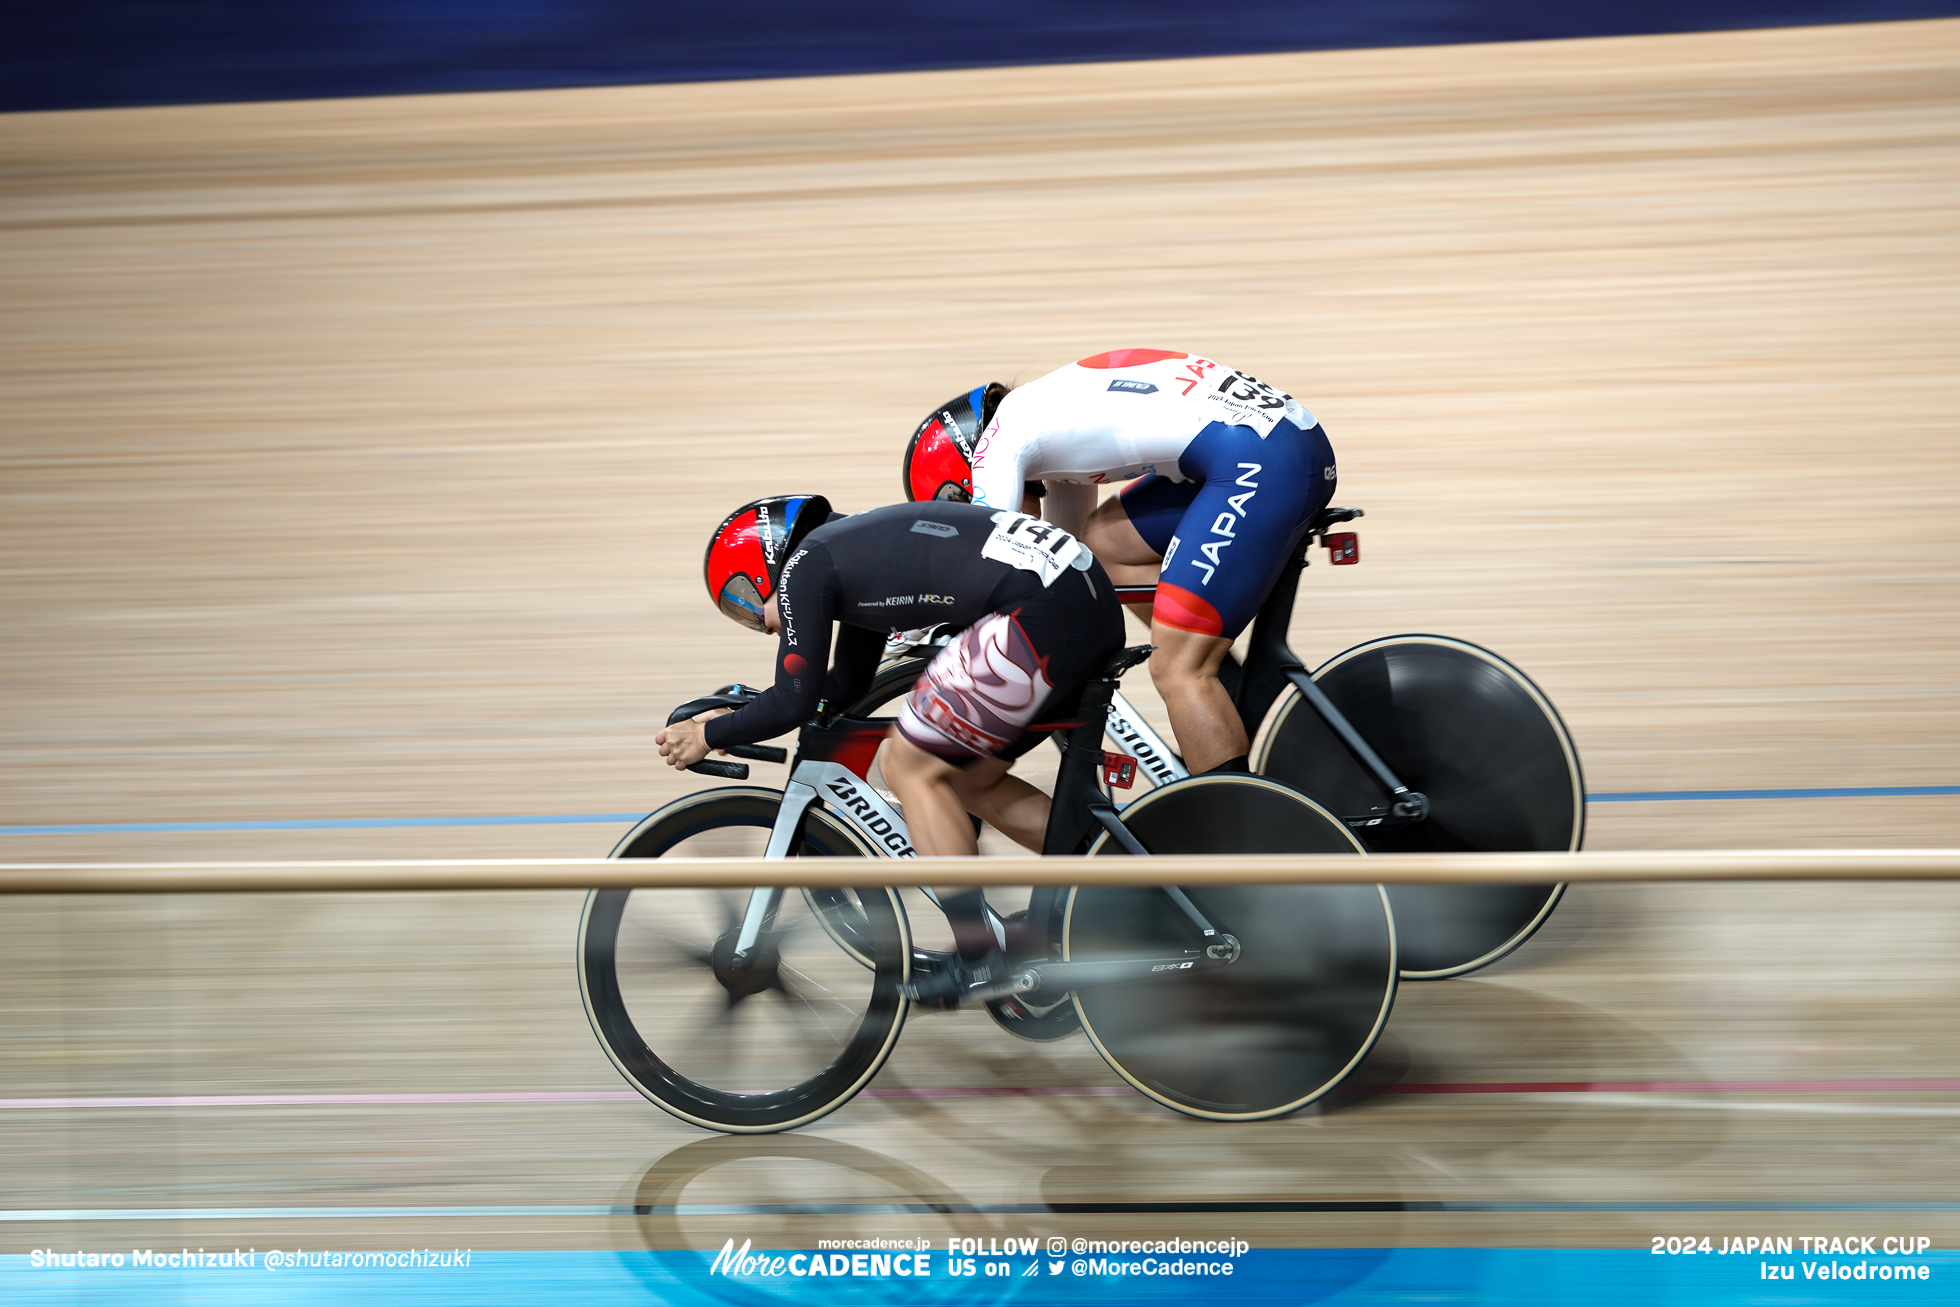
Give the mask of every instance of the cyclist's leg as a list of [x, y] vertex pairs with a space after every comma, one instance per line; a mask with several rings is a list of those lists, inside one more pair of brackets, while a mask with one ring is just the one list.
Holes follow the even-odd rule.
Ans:
[[[1013, 607], [987, 616], [962, 633], [935, 658], [900, 711], [884, 773], [904, 807], [915, 847], [925, 856], [971, 855], [978, 849], [965, 813], [1006, 820], [1008, 834], [1037, 849], [1050, 806], [1046, 796], [1007, 774], [1014, 760], [1040, 740], [1026, 729], [1046, 709], [1077, 697], [1098, 661], [1121, 644], [1122, 622], [1112, 586], [1101, 568], [1092, 564], [1087, 572], [1071, 570], [1045, 589], [1033, 580], [1009, 600]], [[985, 978], [1004, 944], [984, 921], [984, 895], [947, 886], [939, 892], [965, 966], [916, 986], [912, 996], [928, 1006], [956, 1006], [972, 980]]]
[[[1040, 742], [1026, 728], [1044, 712], [1073, 701], [1099, 661], [1122, 644], [1122, 621], [1113, 588], [1102, 568], [1092, 563], [1088, 571], [1070, 570], [1045, 588], [1029, 573], [1026, 585], [996, 600], [1009, 605], [967, 628], [933, 659], [900, 711], [892, 734], [907, 748], [894, 747], [884, 772], [906, 809], [916, 848], [930, 856], [974, 853], [971, 831], [959, 814], [970, 810], [1028, 847], [1038, 848], [1047, 817], [1046, 797], [1006, 773], [1012, 762]], [[910, 817], [914, 803], [923, 804], [918, 823]]]
[[[1038, 810], [1033, 847], [1038, 848], [1050, 804], [1049, 797], [1008, 773], [1012, 759], [977, 758], [963, 769], [914, 745], [894, 728], [885, 771], [904, 807], [915, 847], [923, 856], [971, 856], [977, 853], [977, 834], [967, 815], [969, 811], [1000, 828], [1001, 817], [995, 810], [997, 797], [1009, 808]], [[930, 1006], [957, 1006], [959, 986], [992, 975], [992, 962], [1003, 957], [1007, 940], [996, 929], [997, 917], [988, 913], [985, 892], [981, 887], [937, 885], [932, 890], [951, 929], [964, 974], [953, 973], [913, 994]], [[1009, 832], [1026, 844], [1019, 832]]]
[[1153, 616], [1153, 642], [1160, 646], [1151, 663], [1153, 682], [1163, 698], [1187, 766], [1197, 773], [1242, 759], [1248, 747], [1244, 724], [1217, 674], [1232, 641], [1256, 614], [1304, 527], [1333, 494], [1333, 451], [1318, 426], [1306, 432], [1284, 421], [1263, 439], [1249, 428], [1213, 423], [1191, 443], [1180, 462], [1180, 471], [1200, 484], [1165, 547]]
[[1231, 695], [1220, 679], [1220, 670], [1234, 640], [1230, 637], [1199, 634], [1153, 620], [1151, 639], [1158, 646], [1149, 663], [1153, 683], [1163, 701], [1181, 754], [1188, 769], [1194, 774], [1218, 770], [1247, 771], [1248, 737]]
[[954, 782], [964, 809], [1023, 847], [1038, 853], [1041, 849], [1049, 818], [1051, 803], [1050, 796], [1009, 771], [1017, 758], [998, 757], [979, 760], [967, 768], [956, 770]]
[[[1155, 622], [1153, 603], [1135, 606], [1152, 627], [1152, 640], [1159, 648], [1151, 663], [1153, 682], [1165, 701], [1183, 758], [1194, 771], [1207, 770], [1246, 754], [1245, 732], [1219, 672], [1233, 640]], [[1174, 481], [1154, 474], [1138, 480], [1099, 507], [1083, 537], [1120, 585], [1159, 583], [1161, 562], [1205, 483], [1199, 480]]]
[[[954, 759], [923, 749], [894, 725], [884, 762], [884, 775], [902, 806], [914, 847], [921, 856], [972, 856], [978, 853], [976, 832], [967, 817], [969, 796], [983, 794], [1004, 779], [1011, 760], [973, 756], [964, 768]], [[990, 978], [995, 957], [1004, 953], [1004, 940], [995, 935], [987, 913], [984, 890], [978, 887], [934, 885], [935, 897], [952, 930], [959, 963], [931, 976], [920, 976], [906, 992], [926, 1008], [957, 1008], [971, 984]], [[919, 684], [925, 688], [933, 675], [930, 668]], [[976, 769], [982, 774], [970, 780], [967, 773]], [[1042, 796], [1045, 822], [1046, 796]]]
[[[983, 796], [1003, 782], [1026, 728], [1050, 697], [1054, 687], [1049, 677], [1052, 660], [1037, 650], [1017, 613], [992, 613], [960, 634], [933, 659], [898, 714], [883, 772], [903, 806], [915, 847], [925, 856], [970, 856], [978, 850], [967, 816], [966, 799]], [[961, 774], [985, 762], [996, 764], [970, 780]], [[1007, 793], [1021, 802], [1008, 806], [1025, 807], [1026, 794]]]
[[883, 764], [885, 775], [902, 805], [913, 844], [922, 856], [972, 856], [978, 850], [968, 812], [1023, 846], [1039, 851], [1048, 818], [1049, 796], [1009, 773], [1013, 759], [978, 758], [963, 768], [910, 742], [894, 727]]
[[[1199, 487], [1196, 482], [1176, 481], [1153, 473], [1128, 484], [1120, 494], [1104, 501], [1090, 514], [1081, 536], [1117, 585], [1155, 585], [1165, 548]], [[1148, 623], [1152, 604], [1147, 600], [1133, 606], [1138, 616]]]

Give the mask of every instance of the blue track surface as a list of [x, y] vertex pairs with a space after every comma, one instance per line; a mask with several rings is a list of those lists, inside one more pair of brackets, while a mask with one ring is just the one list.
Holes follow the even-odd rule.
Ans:
[[1944, 17], [1960, 14], [1960, 0], [1335, 0], [1068, 0], [999, 0], [977, 5], [925, 0], [727, 0], [708, 6], [622, 0], [8, 0], [0, 48], [0, 111], [738, 79], [999, 65], [1125, 60], [1280, 51], [1526, 40]]
[[[193, 1270], [132, 1265], [136, 1252], [184, 1256], [179, 1245], [116, 1248], [122, 1267], [34, 1268], [30, 1254], [0, 1255], [0, 1296], [13, 1307], [174, 1303], [218, 1304], [275, 1302], [322, 1307], [418, 1304], [678, 1307], [859, 1304], [1016, 1304], [1020, 1307], [1094, 1307], [1098, 1304], [1374, 1304], [1411, 1301], [1497, 1307], [1572, 1304], [1692, 1307], [1752, 1303], [1909, 1303], [1919, 1307], [1960, 1303], [1960, 1253], [1935, 1249], [1918, 1256], [1656, 1255], [1646, 1250], [1401, 1248], [1253, 1249], [1235, 1256], [1049, 1255], [1043, 1238], [1035, 1255], [974, 1258], [967, 1276], [941, 1246], [924, 1254], [929, 1276], [875, 1275], [869, 1255], [825, 1254], [826, 1264], [843, 1263], [842, 1275], [808, 1276], [809, 1251], [764, 1254], [762, 1271], [712, 1274], [711, 1255], [699, 1252], [468, 1252], [445, 1248], [413, 1251], [436, 1266], [345, 1268], [299, 1239], [285, 1250], [243, 1249], [235, 1267]], [[1146, 1269], [1165, 1266], [1213, 1268], [1208, 1276]], [[1769, 1266], [1789, 1267], [1792, 1279], [1768, 1281]], [[401, 1261], [407, 1249], [374, 1250]], [[734, 1246], [743, 1246], [746, 1235], [731, 1226]], [[788, 1274], [791, 1254], [805, 1274]], [[1910, 1266], [1911, 1281], [1893, 1279]], [[83, 1246], [100, 1257], [111, 1249]], [[1886, 1279], [1868, 1278], [1882, 1266]]]
[[1895, 786], [1664, 791], [1589, 793], [1587, 799], [1589, 803], [1834, 798], [1875, 797], [1922, 797], [1960, 795], [1960, 786]]

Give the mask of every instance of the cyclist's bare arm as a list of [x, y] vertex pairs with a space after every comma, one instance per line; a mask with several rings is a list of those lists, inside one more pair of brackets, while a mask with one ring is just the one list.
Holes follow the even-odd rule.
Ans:
[[1084, 534], [1092, 514], [1096, 510], [1099, 489], [1096, 485], [1058, 481], [1046, 481], [1046, 493], [1041, 501], [1040, 515], [1080, 539], [1085, 539]]

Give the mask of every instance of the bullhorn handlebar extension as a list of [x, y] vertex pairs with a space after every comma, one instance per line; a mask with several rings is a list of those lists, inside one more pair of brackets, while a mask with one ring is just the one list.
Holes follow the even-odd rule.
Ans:
[[[687, 701], [673, 710], [667, 720], [668, 726], [718, 708], [739, 709], [759, 696], [761, 691], [739, 684], [722, 687], [711, 695]], [[734, 780], [747, 780], [751, 770], [744, 764], [704, 759], [689, 767], [688, 771]], [[780, 747], [757, 745], [732, 745], [725, 751], [732, 756], [781, 764], [788, 760], [788, 751]]]

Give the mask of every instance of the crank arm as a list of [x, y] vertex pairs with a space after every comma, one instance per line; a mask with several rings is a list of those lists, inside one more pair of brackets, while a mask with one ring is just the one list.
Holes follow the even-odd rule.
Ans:
[[1340, 821], [1352, 829], [1365, 829], [1420, 824], [1430, 816], [1430, 804], [1425, 794], [1415, 791], [1405, 791], [1392, 806], [1374, 808], [1363, 814], [1342, 817]]
[[[1032, 982], [1021, 988], [1003, 991], [1021, 993], [1037, 990], [1066, 991], [1151, 978], [1157, 975], [1209, 971], [1230, 965], [1238, 956], [1237, 940], [1231, 940], [1229, 951], [1222, 956], [1210, 956], [1200, 953], [1171, 958], [1129, 959], [1040, 963], [1025, 969], [1008, 980]], [[1223, 952], [1225, 946], [1213, 946]]]

